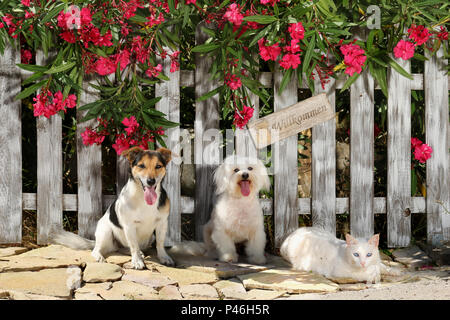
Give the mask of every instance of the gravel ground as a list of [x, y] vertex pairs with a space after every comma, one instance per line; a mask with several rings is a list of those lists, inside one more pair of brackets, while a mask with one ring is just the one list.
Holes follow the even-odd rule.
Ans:
[[422, 280], [418, 282], [394, 284], [387, 286], [377, 286], [359, 291], [341, 291], [336, 293], [324, 294], [304, 294], [291, 296], [285, 300], [450, 300], [450, 279], [438, 279], [436, 280]]

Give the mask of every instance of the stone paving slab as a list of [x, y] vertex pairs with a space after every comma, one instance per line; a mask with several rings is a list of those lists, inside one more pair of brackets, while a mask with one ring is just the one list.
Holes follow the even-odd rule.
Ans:
[[58, 268], [56, 269], [49, 269], [33, 272], [29, 271], [0, 273], [0, 289], [7, 290], [19, 291], [24, 293], [28, 293], [41, 295], [52, 296], [63, 298], [70, 298], [72, 294], [73, 286], [72, 288], [73, 280], [69, 277], [73, 277], [73, 273], [69, 273], [66, 268]]
[[405, 265], [411, 269], [415, 269], [432, 264], [432, 260], [427, 256], [425, 252], [421, 250], [418, 246], [410, 246], [410, 247], [398, 249], [394, 250], [392, 253], [394, 260], [401, 263]]
[[28, 249], [24, 247], [7, 247], [5, 248], [0, 248], [0, 257], [6, 257], [20, 254], [25, 252], [29, 250]]
[[275, 269], [267, 270], [256, 273], [239, 276], [238, 277], [243, 283], [246, 289], [263, 289], [279, 291], [285, 291], [289, 293], [325, 292], [334, 292], [338, 290], [339, 286], [331, 281], [322, 276], [309, 272]]
[[159, 290], [159, 299], [164, 300], [179, 300], [183, 299], [179, 290], [177, 286], [173, 285], [167, 285]]
[[177, 283], [175, 280], [173, 280], [166, 276], [159, 273], [148, 270], [143, 270], [125, 269], [124, 274], [122, 280], [130, 281], [142, 284], [156, 289], [164, 287], [169, 285], [173, 285]]
[[191, 284], [187, 285], [180, 285], [179, 290], [184, 299], [193, 300], [215, 300], [220, 299], [216, 289], [212, 285], [206, 284]]
[[106, 263], [90, 262], [86, 264], [83, 276], [83, 280], [86, 282], [91, 283], [101, 282], [116, 281], [122, 278], [122, 268], [117, 265]]

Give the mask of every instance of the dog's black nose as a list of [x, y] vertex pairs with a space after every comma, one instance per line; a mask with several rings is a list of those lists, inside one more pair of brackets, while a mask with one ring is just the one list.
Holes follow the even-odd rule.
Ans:
[[244, 179], [248, 179], [249, 178], [249, 174], [246, 172], [245, 171], [242, 175], [243, 180]]
[[147, 184], [151, 186], [155, 184], [156, 180], [152, 178], [151, 179], [147, 179]]

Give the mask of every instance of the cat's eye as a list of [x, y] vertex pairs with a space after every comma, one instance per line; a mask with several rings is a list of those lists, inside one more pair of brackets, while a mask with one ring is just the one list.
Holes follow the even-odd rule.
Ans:
[[359, 257], [359, 254], [357, 253], [353, 253], [353, 254], [355, 257]]
[[159, 169], [163, 166], [159, 165], [155, 165], [157, 166], [154, 168]]
[[236, 172], [239, 172], [239, 168], [235, 168], [234, 171], [234, 172], [238, 173]]
[[248, 167], [249, 172], [250, 171], [254, 169], [252, 167]]
[[367, 257], [371, 257], [372, 255], [372, 253], [367, 253]]
[[139, 164], [138, 166], [139, 168], [143, 168], [144, 170], [145, 166], [144, 164]]

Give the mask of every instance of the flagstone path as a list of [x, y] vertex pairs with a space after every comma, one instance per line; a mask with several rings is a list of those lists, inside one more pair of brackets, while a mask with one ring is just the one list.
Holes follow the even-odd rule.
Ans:
[[[395, 250], [392, 254], [394, 261], [388, 256], [382, 255], [385, 264], [403, 271], [400, 276], [384, 277], [381, 283], [375, 285], [342, 281], [336, 282], [313, 273], [290, 270], [289, 266], [281, 257], [268, 255], [268, 265], [260, 266], [249, 264], [244, 261], [234, 264], [218, 262], [204, 257], [173, 255], [177, 267], [169, 267], [159, 264], [154, 251], [150, 251], [145, 260], [146, 270], [135, 270], [131, 268], [130, 256], [117, 253], [107, 256], [107, 263], [97, 263], [91, 256], [89, 251], [73, 250], [56, 244], [31, 250], [19, 247], [0, 248], [0, 299], [34, 300], [39, 299], [112, 300], [132, 299], [199, 300], [237, 299], [242, 300], [301, 299], [326, 299], [341, 295], [345, 292], [351, 293], [348, 297], [372, 290], [384, 290], [409, 283], [417, 284], [426, 281], [440, 281], [449, 288], [450, 282], [450, 267], [430, 267], [431, 260], [416, 247]], [[381, 300], [387, 296], [380, 295]]]

